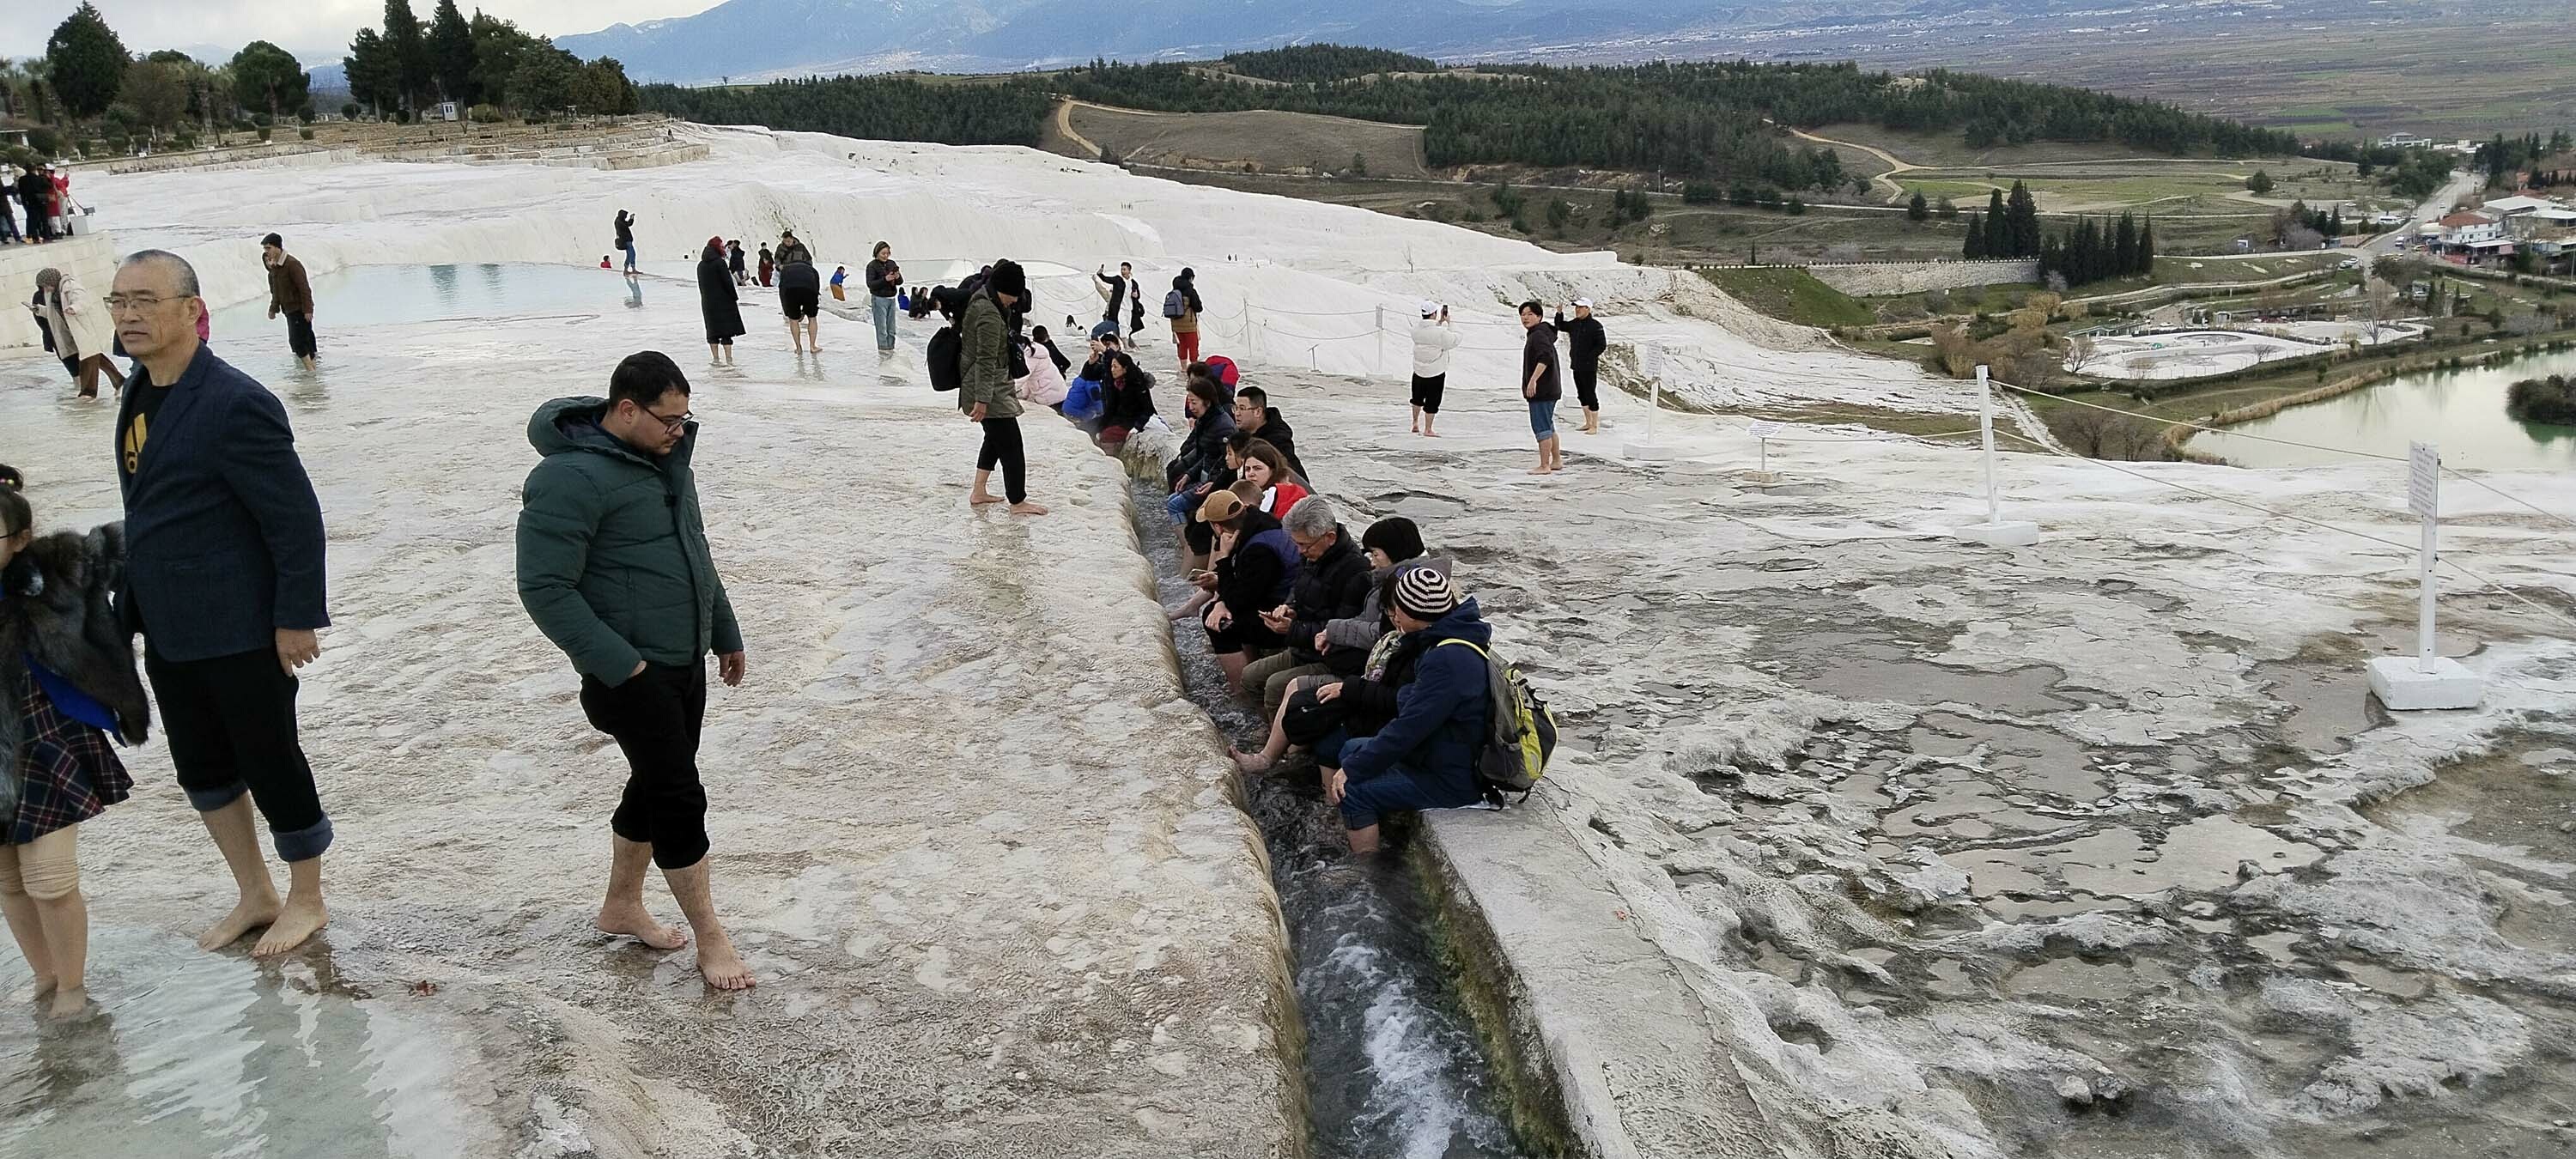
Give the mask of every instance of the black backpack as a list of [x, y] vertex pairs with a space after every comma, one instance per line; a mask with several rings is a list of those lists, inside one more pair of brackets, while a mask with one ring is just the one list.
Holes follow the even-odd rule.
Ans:
[[962, 385], [962, 340], [956, 326], [943, 326], [928, 340], [927, 369], [932, 389], [942, 392], [959, 390]]

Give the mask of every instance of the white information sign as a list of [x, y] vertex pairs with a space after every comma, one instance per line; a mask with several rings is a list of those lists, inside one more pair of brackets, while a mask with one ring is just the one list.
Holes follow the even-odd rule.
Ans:
[[2428, 519], [2438, 518], [2438, 485], [2440, 462], [2436, 444], [2413, 441], [2410, 445], [2410, 469], [2408, 503], [2411, 511], [2421, 517]]

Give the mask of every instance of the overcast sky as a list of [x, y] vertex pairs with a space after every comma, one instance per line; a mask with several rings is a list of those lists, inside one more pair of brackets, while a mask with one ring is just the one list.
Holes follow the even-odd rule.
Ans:
[[[140, 53], [166, 47], [192, 50], [222, 48], [224, 57], [255, 38], [273, 41], [312, 64], [338, 57], [357, 28], [380, 25], [384, 0], [91, 0], [130, 50]], [[612, 24], [688, 14], [710, 8], [719, 0], [457, 0], [469, 16], [476, 8], [514, 21], [527, 30], [551, 36], [590, 32]], [[9, 0], [9, 17], [0, 20], [0, 55], [20, 57], [40, 55], [53, 28], [77, 6], [77, 0]], [[414, 12], [426, 24], [437, 0], [412, 0]]]

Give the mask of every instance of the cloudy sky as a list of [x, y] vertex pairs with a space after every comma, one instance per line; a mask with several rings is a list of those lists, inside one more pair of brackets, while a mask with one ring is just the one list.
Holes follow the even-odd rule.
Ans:
[[[383, 14], [383, 0], [91, 0], [129, 48], [139, 53], [167, 47], [194, 51], [221, 48], [225, 57], [250, 40], [266, 38], [313, 64], [338, 57], [358, 27], [379, 25]], [[457, 0], [468, 14], [477, 9], [513, 20], [530, 31], [554, 36], [588, 32], [613, 24], [686, 14], [710, 8], [719, 0]], [[54, 26], [76, 6], [78, 0], [10, 0], [7, 19], [0, 19], [0, 56], [40, 55]], [[411, 0], [416, 14], [426, 23], [437, 0]]]

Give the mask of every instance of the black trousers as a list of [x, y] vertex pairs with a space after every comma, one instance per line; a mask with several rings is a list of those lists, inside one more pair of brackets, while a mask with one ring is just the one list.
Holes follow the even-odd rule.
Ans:
[[318, 345], [308, 314], [290, 312], [283, 315], [286, 319], [290, 348], [296, 358], [311, 358], [317, 353]]
[[1025, 476], [1026, 470], [1024, 448], [1021, 432], [1016, 417], [989, 417], [981, 421], [984, 435], [977, 461], [978, 471], [991, 471], [998, 465], [1003, 473], [1006, 498], [1015, 505], [1026, 500]]
[[579, 699], [591, 726], [613, 737], [630, 765], [630, 777], [611, 819], [612, 831], [623, 840], [652, 845], [654, 864], [666, 870], [687, 868], [704, 859], [710, 845], [705, 826], [707, 799], [696, 762], [706, 704], [706, 673], [703, 658], [684, 666], [649, 664], [644, 671], [613, 688], [585, 675]]
[[149, 646], [148, 636], [144, 666], [162, 716], [161, 724], [180, 786], [196, 809], [208, 813], [229, 805], [247, 792], [268, 825], [281, 859], [292, 863], [320, 856], [333, 842], [333, 828], [319, 800], [313, 772], [300, 743], [296, 714], [298, 679], [283, 668], [273, 647], [192, 662], [166, 660]]
[[1577, 362], [1572, 369], [1580, 404], [1586, 411], [1596, 411], [1600, 408], [1597, 390], [1597, 362]]
[[1430, 376], [1416, 375], [1412, 377], [1412, 405], [1419, 407], [1427, 414], [1438, 415], [1445, 388], [1445, 374]]

